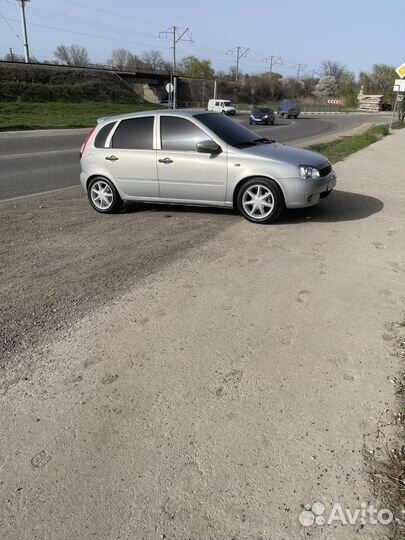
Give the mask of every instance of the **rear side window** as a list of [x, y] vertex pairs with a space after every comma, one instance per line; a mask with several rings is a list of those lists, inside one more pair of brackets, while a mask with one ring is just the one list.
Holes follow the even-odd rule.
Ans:
[[122, 120], [118, 126], [112, 138], [112, 148], [131, 149], [139, 149], [144, 150], [149, 149], [153, 149], [153, 138], [154, 116], [149, 117], [133, 118], [132, 119]]
[[194, 124], [187, 119], [165, 116], [161, 116], [161, 144], [162, 150], [189, 151], [197, 151], [196, 145], [200, 142], [208, 140], [211, 138]]
[[104, 148], [105, 146], [106, 141], [113, 127], [114, 125], [115, 127], [116, 122], [111, 122], [102, 127], [98, 133], [97, 134], [94, 142], [94, 146], [97, 148]]

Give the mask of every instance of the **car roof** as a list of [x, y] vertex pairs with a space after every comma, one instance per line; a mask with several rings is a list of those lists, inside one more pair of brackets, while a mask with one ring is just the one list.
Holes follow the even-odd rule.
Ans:
[[169, 109], [147, 110], [131, 113], [126, 113], [118, 115], [107, 117], [103, 117], [98, 119], [98, 123], [102, 123], [134, 118], [153, 115], [163, 115], [168, 116], [187, 117], [205, 113], [208, 114], [217, 114], [215, 113], [209, 112], [205, 109], [199, 109], [195, 108], [193, 109]]

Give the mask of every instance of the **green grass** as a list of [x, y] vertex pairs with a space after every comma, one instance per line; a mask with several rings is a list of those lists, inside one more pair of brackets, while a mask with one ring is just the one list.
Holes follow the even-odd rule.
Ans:
[[0, 130], [21, 130], [55, 128], [74, 128], [95, 126], [98, 118], [118, 114], [158, 108], [160, 106], [152, 105], [126, 104], [103, 102], [97, 102], [90, 101], [86, 102], [68, 103], [62, 102], [32, 103], [0, 102]]
[[377, 125], [370, 128], [362, 134], [345, 137], [329, 143], [324, 143], [312, 145], [308, 149], [324, 154], [332, 163], [339, 161], [381, 139], [389, 133], [389, 126], [384, 124], [385, 125]]

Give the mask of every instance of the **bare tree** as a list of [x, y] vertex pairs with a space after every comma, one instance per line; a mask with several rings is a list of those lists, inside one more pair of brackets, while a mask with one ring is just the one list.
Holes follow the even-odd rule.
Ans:
[[336, 61], [326, 60], [321, 61], [320, 71], [321, 77], [326, 77], [331, 76], [335, 77], [337, 84], [345, 71], [345, 66]]
[[25, 57], [22, 55], [14, 53], [13, 54], [9, 53], [7, 53], [4, 57], [3, 59], [6, 61], [17, 62], [25, 62]]
[[136, 71], [145, 68], [145, 62], [143, 61], [137, 56], [127, 49], [120, 48], [112, 50], [112, 57], [106, 62], [115, 69], [131, 71]]
[[170, 69], [171, 65], [167, 62], [165, 60], [160, 52], [156, 50], [152, 50], [148, 51], [143, 51], [141, 58], [144, 64], [148, 67], [153, 70], [161, 70]]
[[54, 55], [58, 61], [65, 65], [70, 66], [84, 67], [89, 65], [89, 58], [88, 54], [87, 49], [76, 44], [68, 46], [64, 45], [59, 45], [56, 49]]

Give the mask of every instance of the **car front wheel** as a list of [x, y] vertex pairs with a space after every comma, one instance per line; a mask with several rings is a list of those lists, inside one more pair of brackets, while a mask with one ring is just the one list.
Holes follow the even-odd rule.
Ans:
[[255, 223], [270, 223], [275, 221], [280, 215], [284, 208], [284, 201], [282, 193], [279, 187], [273, 180], [264, 178], [254, 178], [245, 182], [240, 189], [237, 196], [237, 206], [240, 213], [248, 220]]
[[88, 198], [91, 205], [96, 211], [103, 213], [111, 213], [119, 211], [122, 206], [122, 201], [115, 187], [110, 180], [102, 177], [97, 177], [92, 179], [88, 186]]

